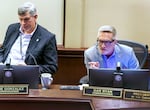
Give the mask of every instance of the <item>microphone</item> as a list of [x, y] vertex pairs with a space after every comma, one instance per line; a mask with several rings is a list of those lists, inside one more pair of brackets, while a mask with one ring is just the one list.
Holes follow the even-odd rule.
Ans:
[[11, 58], [9, 56], [6, 60], [6, 66], [10, 66], [11, 64]]
[[113, 85], [113, 87], [122, 88], [123, 86], [123, 78], [122, 80], [123, 73], [121, 71], [120, 62], [117, 62], [116, 72], [115, 70], [114, 74]]
[[6, 67], [2, 70], [4, 70], [3, 77], [3, 84], [9, 84], [13, 83], [13, 69], [10, 64], [11, 64], [11, 59], [9, 57], [6, 62]]
[[35, 65], [39, 65], [38, 64], [34, 56], [30, 53], [29, 54], [32, 58], [34, 62]]

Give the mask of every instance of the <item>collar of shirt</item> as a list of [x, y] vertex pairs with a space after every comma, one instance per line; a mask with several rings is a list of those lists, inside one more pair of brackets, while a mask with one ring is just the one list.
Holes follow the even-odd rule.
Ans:
[[[26, 35], [31, 35], [32, 36], [36, 30], [37, 28], [37, 23], [35, 27], [35, 28], [32, 33]], [[19, 31], [22, 33], [20, 34], [25, 34], [22, 30], [21, 26], [19, 29]]]
[[107, 68], [116, 68], [116, 64], [115, 55], [115, 50], [112, 55], [108, 58], [106, 57], [108, 56], [102, 55], [104, 67]]

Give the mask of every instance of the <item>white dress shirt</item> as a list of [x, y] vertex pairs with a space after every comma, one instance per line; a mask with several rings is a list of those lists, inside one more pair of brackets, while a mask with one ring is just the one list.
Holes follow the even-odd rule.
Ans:
[[[28, 34], [23, 33], [23, 32], [20, 27], [20, 30], [19, 28], [20, 33], [18, 38], [17, 38], [10, 51], [6, 60], [4, 64], [9, 63], [12, 65], [16, 65], [26, 63], [24, 62], [25, 58], [26, 52], [27, 49], [32, 36], [34, 33], [37, 27], [36, 25], [36, 27], [32, 33]], [[7, 62], [10, 61], [12, 62]]]

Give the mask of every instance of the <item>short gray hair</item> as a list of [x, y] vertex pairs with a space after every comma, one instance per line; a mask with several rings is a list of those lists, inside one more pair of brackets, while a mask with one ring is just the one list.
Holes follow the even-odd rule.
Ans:
[[108, 25], [105, 25], [101, 26], [98, 30], [98, 35], [99, 37], [99, 32], [109, 32], [113, 33], [113, 38], [114, 40], [116, 36], [116, 32], [117, 33], [115, 28], [112, 26]]
[[27, 13], [28, 11], [31, 16], [35, 16], [37, 14], [37, 10], [34, 4], [30, 2], [27, 2], [25, 3], [18, 8], [18, 15], [23, 15]]

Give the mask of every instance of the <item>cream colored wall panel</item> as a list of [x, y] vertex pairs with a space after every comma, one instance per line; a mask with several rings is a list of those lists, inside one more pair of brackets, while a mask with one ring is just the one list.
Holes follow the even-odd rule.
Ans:
[[150, 12], [149, 14], [150, 6], [150, 1], [148, 0], [86, 0], [85, 5], [84, 14], [85, 12], [84, 27], [84, 31], [85, 29], [83, 36], [85, 37], [84, 40], [84, 46], [87, 47], [93, 44], [94, 41], [95, 43], [95, 39], [97, 34], [97, 30], [99, 26], [103, 25], [108, 24], [112, 25], [116, 27], [118, 32], [118, 39], [123, 39], [132, 40], [143, 43], [144, 44], [150, 44], [150, 40], [149, 35], [150, 37], [150, 30], [149, 32], [150, 26]]
[[65, 47], [68, 48], [80, 48], [82, 41], [82, 32], [83, 34], [82, 30], [83, 32], [82, 26], [83, 28], [83, 14], [82, 16], [83, 12], [82, 11], [83, 7], [82, 2], [84, 1], [80, 0], [66, 0], [66, 9], [65, 24]]
[[[131, 40], [143, 43], [144, 44], [148, 44], [150, 48], [150, 10], [150, 0], [80, 0], [82, 1], [82, 5], [78, 5], [81, 3], [77, 0], [79, 4], [77, 5], [76, 3], [76, 8], [75, 10], [73, 5], [73, 9], [71, 8], [74, 3], [75, 0], [71, 0], [72, 4], [70, 3], [69, 13], [72, 13], [66, 18], [70, 20], [68, 21], [70, 22], [66, 21], [67, 25], [71, 25], [72, 27], [71, 33], [69, 36], [71, 37], [66, 41], [74, 41], [74, 37], [70, 36], [72, 33], [76, 34], [76, 37], [82, 37], [78, 39], [80, 43], [74, 44], [74, 42], [70, 43], [68, 43], [67, 47], [88, 47], [92, 45], [95, 43], [97, 35], [97, 31], [99, 27], [99, 26], [103, 25], [108, 24], [115, 26], [118, 32], [117, 36], [119, 40], [120, 39], [124, 39]], [[77, 10], [81, 9], [80, 10], [80, 11]], [[83, 21], [82, 22], [82, 23], [79, 22]], [[79, 24], [76, 23], [78, 22]]]

